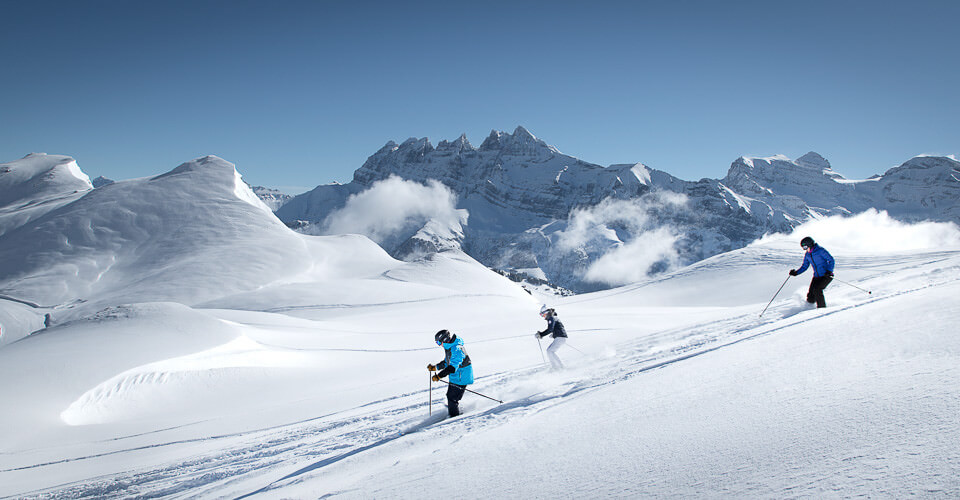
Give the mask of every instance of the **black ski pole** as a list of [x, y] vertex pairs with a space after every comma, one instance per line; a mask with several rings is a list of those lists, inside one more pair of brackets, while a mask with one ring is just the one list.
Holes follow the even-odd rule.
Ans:
[[[485, 395], [467, 388], [463, 388], [467, 391], [486, 398], [497, 402], [503, 405], [503, 401]], [[440, 381], [449, 384], [447, 385], [451, 385], [451, 383], [446, 380], [440, 379]]]
[[872, 295], [872, 291], [864, 289], [850, 283], [834, 278], [834, 280], [847, 285], [858, 289]]
[[428, 373], [429, 377], [429, 404], [428, 402], [429, 410], [429, 415], [432, 415], [432, 373], [431, 375], [429, 371]]
[[771, 299], [770, 301], [760, 314], [760, 318], [762, 316], [769, 306], [785, 285], [786, 283], [792, 275], [788, 275], [787, 279], [785, 279], [783, 283]]
[[537, 338], [538, 342], [538, 346], [539, 344], [542, 360], [543, 363], [546, 364], [546, 362], [543, 351], [542, 345], [541, 338], [538, 333]]

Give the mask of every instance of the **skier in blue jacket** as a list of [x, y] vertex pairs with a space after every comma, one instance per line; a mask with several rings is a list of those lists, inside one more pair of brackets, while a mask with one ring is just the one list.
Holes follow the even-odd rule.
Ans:
[[435, 342], [445, 350], [445, 359], [437, 364], [428, 364], [428, 371], [432, 372], [437, 371], [432, 377], [433, 382], [449, 375], [448, 389], [446, 394], [448, 405], [448, 411], [450, 418], [459, 415], [459, 402], [462, 398], [466, 390], [466, 386], [474, 382], [473, 369], [471, 359], [464, 349], [462, 340], [447, 330], [440, 330], [435, 335]]
[[801, 239], [801, 246], [806, 251], [802, 265], [799, 269], [792, 269], [788, 272], [792, 277], [803, 273], [809, 267], [813, 268], [813, 277], [811, 281], [806, 300], [810, 303], [816, 303], [818, 308], [826, 307], [823, 291], [832, 280], [835, 261], [828, 251], [815, 243], [810, 236]]

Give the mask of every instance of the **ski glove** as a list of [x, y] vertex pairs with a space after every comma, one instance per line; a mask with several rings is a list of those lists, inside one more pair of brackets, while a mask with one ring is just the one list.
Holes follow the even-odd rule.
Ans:
[[431, 378], [432, 381], [439, 381], [440, 379], [440, 377], [438, 375], [434, 374]]
[[792, 276], [796, 276], [798, 275], [795, 269], [791, 269], [789, 272], [789, 275]]
[[541, 336], [540, 332], [537, 332], [534, 335], [538, 340], [542, 337]]
[[432, 364], [428, 364], [427, 367], [428, 371], [436, 371], [436, 366]]

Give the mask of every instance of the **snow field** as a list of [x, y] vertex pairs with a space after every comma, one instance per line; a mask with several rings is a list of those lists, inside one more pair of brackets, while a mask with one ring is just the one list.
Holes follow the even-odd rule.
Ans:
[[[956, 273], [949, 282], [859, 303], [824, 312], [809, 310], [754, 328], [755, 320], [742, 318], [738, 334], [749, 341], [724, 340], [692, 354], [659, 361], [618, 357], [612, 365], [595, 360], [589, 368], [551, 377], [554, 397], [525, 395], [506, 411], [492, 409], [450, 421], [457, 429], [435, 427], [410, 437], [413, 443], [392, 442], [373, 457], [350, 456], [318, 473], [306, 472], [264, 493], [267, 497], [333, 495], [339, 497], [414, 497], [421, 489], [444, 481], [436, 472], [464, 463], [457, 480], [467, 497], [642, 496], [844, 496], [852, 492], [874, 496], [954, 496], [959, 490], [958, 414], [960, 341], [948, 325], [960, 318], [957, 307], [945, 312], [940, 304], [960, 291]], [[912, 318], [909, 331], [896, 327], [905, 315]], [[535, 386], [542, 374], [517, 384]], [[388, 457], [403, 457], [401, 461], [386, 463]]]
[[[738, 305], [642, 305], [661, 288], [682, 297], [682, 288], [704, 304], [739, 300], [730, 294], [776, 251], [748, 248], [646, 285], [566, 298], [553, 303], [571, 334], [570, 346], [560, 352], [569, 369], [558, 373], [546, 371], [532, 331], [542, 329], [537, 300], [504, 294], [459, 294], [402, 301], [393, 298], [327, 307], [299, 306], [282, 314], [246, 309], [190, 309], [173, 303], [122, 307], [2, 349], [2, 378], [20, 381], [20, 391], [3, 388], [5, 400], [24, 402], [5, 413], [0, 495], [231, 497], [281, 498], [322, 496], [407, 498], [443, 483], [441, 471], [452, 463], [471, 464], [462, 478], [464, 497], [637, 495], [828, 496], [849, 494], [950, 496], [958, 492], [958, 344], [952, 329], [960, 313], [953, 298], [960, 289], [960, 250], [850, 258], [855, 267], [837, 273], [874, 294], [833, 283], [827, 290], [829, 308], [819, 311], [801, 303], [806, 279], [793, 279], [761, 319], [758, 312], [783, 280], [772, 279], [770, 290], [746, 292]], [[461, 418], [438, 421], [445, 412], [443, 384], [433, 384], [433, 420], [428, 417], [426, 364], [442, 357], [431, 336], [438, 328], [450, 328], [463, 336], [479, 376], [474, 390], [505, 401], [501, 404], [467, 393]], [[51, 376], [26, 379], [14, 373], [32, 369]]]

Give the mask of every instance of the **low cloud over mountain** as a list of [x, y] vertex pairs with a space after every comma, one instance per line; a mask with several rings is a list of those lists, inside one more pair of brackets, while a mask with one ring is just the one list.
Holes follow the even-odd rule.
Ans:
[[552, 282], [581, 292], [621, 284], [746, 245], [767, 233], [788, 231], [806, 221], [832, 215], [850, 215], [874, 208], [906, 221], [928, 220], [960, 222], [960, 163], [953, 157], [918, 156], [881, 175], [865, 180], [848, 180], [834, 170], [829, 161], [813, 151], [793, 160], [781, 155], [763, 158], [740, 157], [733, 162], [725, 178], [686, 181], [639, 163], [604, 167], [566, 155], [520, 126], [512, 134], [494, 131], [476, 148], [465, 136], [433, 146], [427, 138], [412, 138], [400, 144], [390, 141], [356, 170], [352, 183], [320, 186], [291, 200], [276, 212], [289, 225], [307, 226], [328, 225], [327, 218], [349, 206], [349, 211], [363, 213], [363, 199], [370, 197], [370, 211], [379, 205], [378, 196], [359, 194], [393, 178], [434, 186], [435, 200], [411, 199], [409, 208], [391, 207], [389, 217], [396, 232], [377, 235], [387, 251], [402, 259], [414, 226], [427, 223], [418, 206], [447, 203], [448, 196], [433, 183], [440, 183], [456, 197], [455, 208], [468, 211], [468, 222], [460, 228], [457, 217], [441, 217], [440, 225], [462, 232], [462, 249], [488, 266], [531, 276], [545, 276]]

